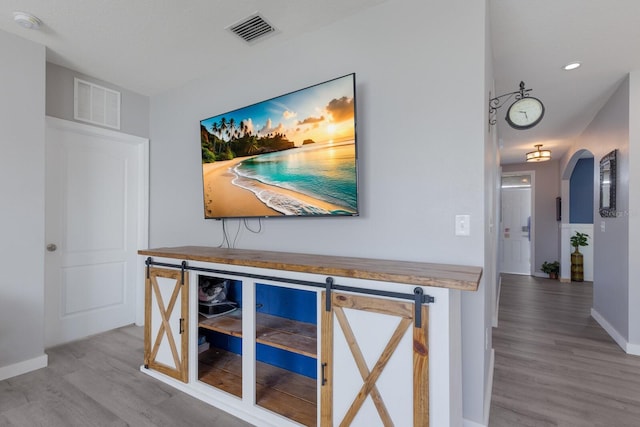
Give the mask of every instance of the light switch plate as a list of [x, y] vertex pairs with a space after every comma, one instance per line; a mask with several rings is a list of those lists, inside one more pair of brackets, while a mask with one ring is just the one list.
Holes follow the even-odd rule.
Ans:
[[455, 236], [470, 236], [470, 215], [455, 215]]

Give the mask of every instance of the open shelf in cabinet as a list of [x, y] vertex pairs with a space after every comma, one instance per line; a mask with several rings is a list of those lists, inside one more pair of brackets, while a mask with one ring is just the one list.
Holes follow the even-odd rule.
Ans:
[[266, 363], [256, 362], [256, 404], [266, 409], [284, 416], [306, 426], [317, 427], [317, 382], [313, 379]]
[[239, 308], [227, 314], [211, 317], [198, 314], [199, 335], [205, 336], [212, 347], [199, 355], [198, 378], [201, 382], [240, 398], [246, 398], [246, 391], [242, 391], [243, 371], [242, 340], [249, 338], [243, 331], [243, 314], [255, 320], [255, 342], [251, 336], [251, 341], [255, 347], [255, 404], [306, 426], [316, 426], [318, 410], [317, 397], [317, 326], [315, 322], [316, 293], [283, 287], [261, 284], [255, 284], [256, 311], [243, 312], [242, 289], [236, 281], [229, 284], [229, 300], [237, 303]]
[[199, 354], [198, 360], [199, 364], [198, 375], [198, 379], [203, 382], [233, 395], [242, 399], [242, 356], [222, 349], [213, 348]]
[[[316, 325], [262, 313], [256, 313], [256, 342], [262, 344], [317, 359], [317, 329]], [[207, 318], [201, 315], [199, 317], [199, 327], [239, 338], [242, 338], [242, 310], [237, 310], [226, 315], [212, 318]]]
[[[315, 427], [317, 423], [317, 407], [316, 380], [261, 362], [256, 362], [256, 404], [262, 407], [287, 417], [306, 426]], [[242, 397], [242, 359], [239, 355], [219, 349], [211, 349], [199, 354], [199, 380], [238, 397]]]

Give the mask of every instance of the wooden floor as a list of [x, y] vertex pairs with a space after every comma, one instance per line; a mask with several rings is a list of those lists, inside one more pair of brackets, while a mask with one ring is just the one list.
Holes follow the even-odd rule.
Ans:
[[130, 426], [134, 427], [159, 426], [175, 427], [192, 426], [242, 427], [251, 425], [139, 372], [139, 368], [143, 358], [143, 332], [141, 327], [129, 326], [66, 345], [47, 350], [49, 357], [49, 367], [0, 382], [0, 427], [18, 426], [23, 427], [103, 427]]
[[503, 274], [500, 298], [499, 322], [493, 333], [493, 346], [495, 350], [495, 369], [489, 426], [495, 427], [542, 426], [609, 426], [613, 427], [640, 426], [640, 357], [627, 355], [590, 316], [592, 301], [592, 285], [588, 282], [565, 284], [555, 280]]

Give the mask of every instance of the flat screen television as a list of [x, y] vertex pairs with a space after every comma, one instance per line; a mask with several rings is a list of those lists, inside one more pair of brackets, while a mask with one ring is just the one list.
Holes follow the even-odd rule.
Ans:
[[215, 219], [234, 218], [300, 216], [319, 216], [338, 217], [359, 215], [358, 202], [355, 73], [321, 83], [200, 121], [203, 189], [205, 218]]

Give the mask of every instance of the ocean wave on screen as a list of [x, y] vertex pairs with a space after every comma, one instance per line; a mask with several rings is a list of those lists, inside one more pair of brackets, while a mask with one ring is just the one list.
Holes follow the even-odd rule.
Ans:
[[246, 171], [241, 169], [242, 163], [240, 163], [233, 168], [233, 172], [238, 178], [242, 178], [246, 179], [250, 181], [257, 181], [264, 184], [276, 187], [279, 187], [288, 190], [302, 192], [293, 186], [286, 182], [281, 182], [269, 179], [269, 177], [255, 175], [253, 171], [248, 170]]
[[258, 199], [271, 208], [285, 215], [327, 215], [335, 213], [306, 203], [296, 198], [266, 189], [259, 188], [258, 181], [238, 175], [234, 169], [236, 177], [232, 180], [232, 184], [250, 191], [255, 194]]
[[[279, 180], [271, 179], [267, 176], [257, 175], [254, 170], [248, 170], [242, 169], [242, 162], [231, 170], [238, 179], [245, 179], [249, 182], [245, 185], [251, 185], [251, 182], [258, 182], [273, 187], [280, 188], [302, 194], [309, 197], [339, 206], [346, 206], [353, 209], [358, 205], [354, 196], [348, 193], [335, 192], [336, 188], [332, 188], [327, 186], [322, 187], [320, 182], [313, 183], [309, 179], [306, 183], [298, 182], [294, 185], [288, 182]], [[323, 210], [322, 214], [342, 214], [351, 212], [347, 209], [343, 210], [329, 211]], [[251, 188], [246, 188], [255, 193]], [[242, 184], [237, 185], [245, 188]], [[280, 197], [282, 194], [277, 193]], [[304, 210], [301, 212], [308, 212]]]

